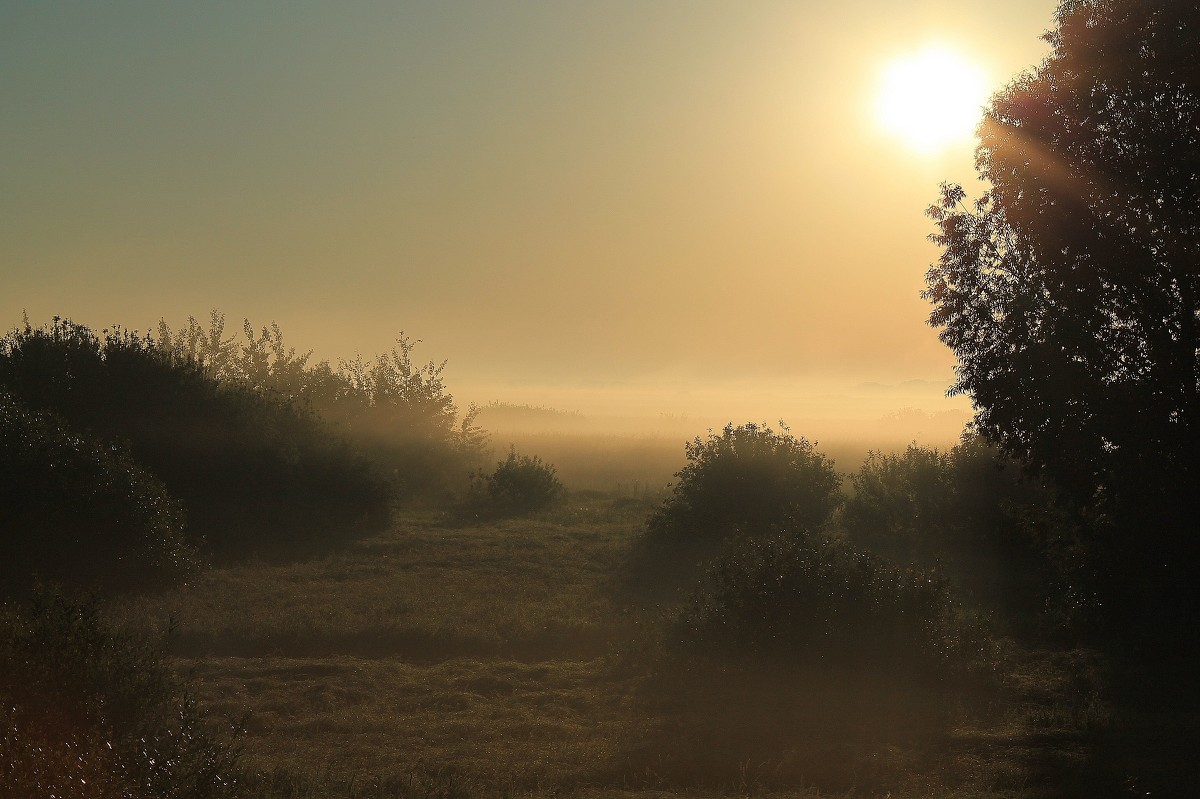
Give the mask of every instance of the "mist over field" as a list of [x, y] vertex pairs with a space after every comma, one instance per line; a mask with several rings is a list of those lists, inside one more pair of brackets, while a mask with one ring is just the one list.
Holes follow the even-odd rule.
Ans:
[[[811, 380], [781, 384], [763, 380], [728, 384], [715, 379], [710, 384], [698, 380], [639, 384], [503, 386], [467, 386], [468, 393], [490, 398], [479, 405], [494, 403], [560, 412], [541, 414], [545, 424], [590, 428], [594, 431], [630, 434], [696, 432], [734, 420], [784, 420], [791, 426], [819, 439], [878, 440], [881, 445], [918, 440], [939, 445], [956, 442], [971, 414], [969, 399], [946, 397], [949, 383], [915, 379], [895, 384]], [[538, 414], [510, 414], [502, 419], [515, 426], [532, 425]]]
[[935, 0], [817, 4], [738, 0], [319, 3], [282, 4], [0, 3], [0, 741], [0, 799], [744, 799], [1023, 799], [1194, 795], [1200, 780], [1198, 521], [1200, 517], [1200, 6], [1183, 0]]
[[685, 463], [681, 443], [733, 423], [757, 422], [777, 425], [782, 421], [797, 434], [818, 442], [844, 472], [855, 470], [870, 451], [901, 451], [911, 444], [948, 449], [958, 443], [970, 418], [968, 402], [946, 400], [944, 386], [916, 380], [895, 386], [876, 383], [780, 386], [772, 390], [761, 384], [734, 387], [694, 384], [690, 386], [528, 386], [473, 389], [479, 394], [514, 398], [480, 403], [479, 423], [490, 432], [493, 447], [501, 452], [507, 446], [540, 453], [556, 465], [563, 481], [572, 488], [607, 490], [636, 483], [643, 488], [662, 489]]

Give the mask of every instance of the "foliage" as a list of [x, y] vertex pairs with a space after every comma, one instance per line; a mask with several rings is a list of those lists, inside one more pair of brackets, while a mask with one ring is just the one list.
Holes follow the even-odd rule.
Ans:
[[1077, 531], [1057, 509], [1053, 493], [1040, 481], [1022, 473], [1018, 465], [979, 437], [968, 437], [948, 452], [911, 445], [902, 454], [872, 452], [850, 479], [854, 490], [845, 505], [841, 523], [853, 543], [897, 561], [928, 569], [935, 568], [952, 580], [957, 592], [996, 612], [1027, 632], [1063, 624], [1075, 613], [1066, 606], [1078, 600], [1068, 595], [1078, 575]]
[[183, 797], [190, 799], [212, 799], [235, 796], [238, 750], [230, 738], [212, 734], [194, 700], [172, 678], [164, 658], [130, 637], [110, 631], [101, 623], [97, 603], [40, 592], [28, 608], [0, 606], [0, 794], [7, 796], [69, 796], [83, 799]]
[[275, 323], [257, 333], [249, 321], [244, 319], [242, 340], [226, 335], [224, 315], [213, 310], [207, 330], [193, 317], [176, 333], [164, 322], [159, 322], [157, 346], [178, 361], [196, 363], [215, 381], [293, 403], [311, 411], [333, 425], [389, 475], [399, 497], [411, 500], [453, 491], [481, 456], [487, 436], [475, 423], [479, 410], [473, 405], [461, 414], [443, 377], [446, 361], [420, 364], [412, 356], [418, 342], [400, 333], [396, 347], [369, 360], [358, 356], [333, 368], [326, 361], [310, 365], [311, 352], [300, 354], [285, 345], [281, 328]]
[[862, 465], [850, 478], [853, 490], [843, 509], [842, 520], [846, 529], [857, 542], [871, 550], [887, 554], [904, 562], [912, 560], [941, 543], [939, 534], [952, 523], [951, 507], [954, 488], [952, 463], [950, 454], [910, 444], [903, 453], [870, 452]]
[[706, 439], [698, 437], [685, 445], [687, 463], [679, 473], [670, 497], [649, 521], [649, 532], [653, 538], [678, 539], [682, 538], [719, 539], [736, 532], [770, 531], [786, 524], [814, 530], [824, 524], [841, 502], [840, 480], [831, 460], [817, 451], [814, 444], [801, 437], [792, 436], [785, 425], [779, 433], [767, 426], [750, 423], [739, 426], [727, 425], [720, 434], [710, 432]]
[[395, 475], [401, 496], [411, 498], [452, 491], [482, 454], [488, 436], [475, 424], [479, 411], [473, 404], [461, 415], [443, 379], [446, 362], [417, 364], [411, 354], [418, 343], [401, 333], [396, 347], [370, 361], [359, 358], [340, 364], [339, 375], [352, 388], [342, 408], [331, 408], [327, 412], [342, 420], [354, 439]]
[[942, 255], [928, 273], [926, 297], [935, 305], [930, 320], [959, 359], [954, 391], [970, 394], [978, 410], [976, 425], [985, 436], [1052, 477], [1065, 498], [1091, 511], [1098, 570], [1112, 609], [1127, 609], [1130, 623], [1139, 627], [1148, 605], [1200, 608], [1189, 576], [1198, 553], [1194, 519], [1200, 507], [1194, 488], [1200, 475], [1200, 320], [1197, 316], [1200, 277], [1195, 268], [1200, 212], [1200, 62], [1195, 57], [1200, 11], [1195, 2], [1123, 0], [1075, 0], [1063, 3], [1047, 40], [1054, 49], [1038, 69], [1021, 76], [994, 98], [979, 132], [978, 170], [990, 188], [970, 207], [962, 186], [944, 186], [939, 203], [930, 209]]
[[566, 489], [558, 479], [553, 465], [543, 462], [539, 456], [518, 455], [515, 450], [510, 452], [504, 461], [500, 461], [491, 473], [477, 478], [482, 487], [481, 494], [486, 495], [486, 505], [489, 511], [498, 515], [515, 515], [544, 509], [561, 502], [566, 497]]
[[0, 583], [19, 592], [36, 576], [91, 588], [129, 589], [167, 584], [194, 572], [200, 558], [185, 538], [182, 509], [162, 483], [135, 463], [127, 451], [85, 435], [70, 432], [53, 417], [31, 413], [0, 389], [0, 485], [4, 486], [4, 500], [0, 505]]
[[854, 550], [841, 541], [790, 533], [762, 538], [744, 538], [734, 541], [711, 566], [702, 584], [678, 618], [674, 633], [685, 650], [710, 658], [840, 673], [875, 672], [903, 680], [940, 680], [952, 672], [963, 673], [981, 657], [982, 639], [963, 634], [955, 625], [954, 611], [946, 584], [928, 572], [894, 566], [883, 558]]
[[286, 400], [212, 378], [199, 361], [179, 359], [147, 338], [121, 329], [105, 330], [102, 338], [87, 328], [56, 317], [50, 327], [17, 329], [0, 343], [0, 384], [32, 410], [54, 412], [71, 428], [108, 441], [128, 442], [132, 457], [158, 477], [186, 504], [190, 531], [220, 553], [318, 544], [385, 520], [390, 510], [390, 491], [371, 466], [310, 413]]
[[346, 392], [345, 381], [338, 378], [326, 364], [308, 365], [312, 352], [299, 354], [285, 344], [280, 326], [274, 322], [257, 333], [248, 319], [243, 321], [243, 342], [235, 336], [226, 336], [224, 315], [214, 309], [207, 330], [193, 317], [188, 318], [186, 326], [174, 331], [161, 319], [153, 346], [171, 356], [172, 362], [197, 364], [211, 378], [222, 383], [238, 385], [249, 390], [308, 407], [333, 403]]

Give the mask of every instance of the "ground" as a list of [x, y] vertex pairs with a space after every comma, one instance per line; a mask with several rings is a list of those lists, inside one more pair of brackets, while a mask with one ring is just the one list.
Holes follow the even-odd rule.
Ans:
[[[677, 597], [630, 584], [628, 558], [655, 499], [578, 491], [565, 507], [531, 518], [478, 523], [438, 513], [400, 513], [390, 529], [332, 554], [286, 563], [257, 562], [213, 569], [179, 590], [123, 600], [112, 611], [119, 624], [168, 637], [173, 660], [220, 724], [243, 728], [244, 761], [257, 771], [307, 786], [305, 796], [578, 794], [649, 797], [777, 793], [797, 796], [1050, 797], [1088, 768], [1091, 736], [1108, 722], [1096, 657], [1087, 651], [1030, 651], [1010, 644], [993, 694], [970, 701], [947, 695], [942, 703], [840, 684], [835, 677], [740, 671], [703, 672], [664, 655], [661, 620]], [[389, 785], [392, 793], [354, 794], [354, 786]]]

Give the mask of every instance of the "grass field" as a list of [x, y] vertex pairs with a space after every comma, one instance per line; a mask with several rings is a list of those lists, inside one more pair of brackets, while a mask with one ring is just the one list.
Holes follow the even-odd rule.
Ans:
[[1107, 722], [1096, 667], [1086, 652], [1012, 652], [997, 693], [972, 704], [930, 702], [872, 686], [840, 684], [836, 675], [704, 673], [660, 656], [658, 620], [672, 597], [655, 602], [625, 580], [625, 560], [654, 500], [576, 491], [566, 507], [532, 518], [471, 525], [435, 514], [402, 514], [388, 531], [317, 559], [288, 563], [255, 563], [211, 570], [181, 590], [123, 601], [113, 611], [119, 624], [169, 635], [174, 661], [219, 720], [244, 727], [245, 761], [255, 769], [296, 785], [294, 796], [457, 795], [712, 795], [1049, 797], [1087, 770], [1088, 737]]

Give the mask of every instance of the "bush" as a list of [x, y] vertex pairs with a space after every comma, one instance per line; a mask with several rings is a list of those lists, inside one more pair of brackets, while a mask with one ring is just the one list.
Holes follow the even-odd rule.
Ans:
[[397, 497], [410, 502], [437, 500], [461, 490], [465, 474], [480, 463], [486, 436], [475, 424], [478, 411], [473, 405], [461, 414], [443, 379], [446, 362], [419, 363], [412, 357], [418, 342], [401, 333], [394, 348], [369, 360], [358, 356], [333, 368], [326, 362], [308, 365], [310, 353], [300, 354], [285, 345], [280, 327], [274, 324], [256, 334], [248, 319], [243, 323], [243, 337], [226, 336], [224, 317], [214, 310], [207, 331], [193, 318], [176, 332], [160, 321], [156, 346], [177, 361], [200, 364], [207, 375], [223, 385], [239, 387], [258, 395], [289, 401], [316, 414], [335, 427], [387, 474]]
[[851, 478], [854, 490], [841, 516], [848, 536], [855, 544], [898, 561], [924, 568], [938, 568], [954, 582], [959, 592], [994, 611], [1001, 611], [1011, 622], [1029, 629], [1042, 612], [1059, 601], [1053, 595], [1055, 585], [1070, 566], [1070, 529], [1055, 508], [1052, 493], [1035, 479], [1023, 477], [1020, 467], [982, 440], [970, 437], [946, 453], [911, 445], [901, 454], [872, 453]]
[[855, 551], [843, 542], [790, 533], [763, 538], [735, 540], [713, 565], [674, 625], [673, 633], [678, 644], [691, 655], [717, 662], [752, 663], [802, 671], [885, 675], [895, 680], [937, 682], [954, 673], [965, 673], [980, 659], [983, 638], [964, 634], [956, 627], [955, 612], [945, 583], [926, 572], [898, 567], [879, 557]]
[[941, 548], [941, 532], [953, 522], [954, 476], [953, 463], [949, 454], [912, 444], [902, 453], [870, 452], [859, 470], [850, 477], [853, 491], [844, 506], [842, 521], [849, 534], [859, 545], [907, 563], [919, 557], [927, 566], [927, 557]]
[[446, 362], [421, 364], [412, 358], [417, 341], [400, 334], [396, 347], [366, 362], [360, 357], [339, 364], [338, 375], [350, 389], [336, 404], [317, 406], [320, 412], [339, 422], [357, 444], [392, 475], [399, 498], [410, 502], [439, 501], [461, 491], [464, 475], [481, 462], [487, 436], [474, 424], [479, 410], [473, 405], [461, 414], [443, 379]]
[[496, 469], [489, 475], [477, 477], [476, 505], [484, 505], [487, 511], [495, 515], [513, 515], [532, 512], [550, 507], [564, 499], [567, 491], [556, 476], [554, 466], [544, 462], [537, 456], [518, 455], [515, 451], [511, 451], [505, 460], [497, 463]]
[[103, 339], [84, 327], [57, 318], [49, 328], [34, 329], [27, 325], [0, 341], [0, 384], [30, 409], [54, 412], [71, 428], [107, 441], [128, 442], [132, 458], [157, 475], [186, 506], [191, 533], [204, 537], [217, 553], [316, 545], [386, 521], [390, 511], [391, 490], [369, 462], [355, 453], [314, 416], [296, 403], [234, 383], [218, 382], [198, 360], [181, 359], [157, 346], [151, 339], [121, 330], [105, 331]]
[[172, 677], [164, 658], [132, 638], [112, 632], [101, 623], [97, 603], [41, 593], [27, 609], [0, 605], [0, 796], [68, 796], [83, 799], [182, 797], [193, 799], [216, 799], [235, 796], [238, 751], [231, 737], [213, 735], [193, 700]]
[[785, 425], [778, 434], [769, 427], [750, 423], [740, 426], [727, 425], [719, 436], [711, 432], [705, 440], [698, 437], [685, 446], [687, 465], [677, 474], [678, 480], [665, 504], [650, 518], [649, 529], [653, 538], [721, 539], [736, 531], [747, 533], [777, 530], [785, 526], [814, 530], [826, 523], [841, 501], [840, 480], [830, 459], [816, 451], [814, 444], [801, 437], [792, 436]]
[[11, 591], [27, 590], [34, 575], [87, 588], [127, 589], [165, 585], [190, 574], [199, 565], [198, 551], [184, 539], [182, 509], [160, 481], [135, 464], [127, 452], [88, 436], [70, 432], [50, 416], [33, 414], [0, 390], [0, 482], [5, 488], [5, 499], [0, 505], [0, 582]]

